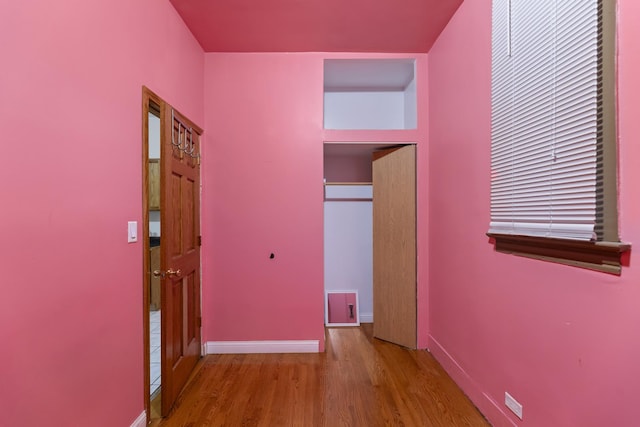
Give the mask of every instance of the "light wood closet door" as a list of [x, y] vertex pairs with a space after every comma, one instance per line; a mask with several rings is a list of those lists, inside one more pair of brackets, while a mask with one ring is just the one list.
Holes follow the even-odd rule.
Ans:
[[410, 348], [416, 348], [416, 165], [415, 145], [404, 146], [373, 153], [373, 259], [374, 337]]

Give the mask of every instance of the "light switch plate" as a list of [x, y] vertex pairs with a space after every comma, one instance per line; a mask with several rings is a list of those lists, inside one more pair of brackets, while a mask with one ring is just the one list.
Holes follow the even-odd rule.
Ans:
[[137, 221], [129, 221], [128, 224], [128, 243], [137, 242]]

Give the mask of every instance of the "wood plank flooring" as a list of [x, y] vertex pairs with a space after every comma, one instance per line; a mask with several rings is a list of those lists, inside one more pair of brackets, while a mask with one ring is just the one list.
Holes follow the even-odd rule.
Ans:
[[169, 416], [163, 420], [154, 421], [151, 425], [157, 427], [233, 426], [368, 427], [386, 426], [481, 427], [490, 425], [428, 352], [409, 350], [372, 338], [372, 324], [365, 324], [358, 328], [327, 328], [327, 351], [322, 354], [283, 354], [211, 355], [203, 358]]

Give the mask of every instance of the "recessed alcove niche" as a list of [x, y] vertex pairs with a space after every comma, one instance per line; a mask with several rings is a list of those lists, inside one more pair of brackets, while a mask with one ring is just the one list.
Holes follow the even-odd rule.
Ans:
[[415, 129], [417, 125], [417, 105], [415, 67], [415, 59], [325, 59], [324, 64], [324, 128], [340, 130], [396, 130]]

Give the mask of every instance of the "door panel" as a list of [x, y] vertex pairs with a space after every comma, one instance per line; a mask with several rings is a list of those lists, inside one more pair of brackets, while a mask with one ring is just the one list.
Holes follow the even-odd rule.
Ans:
[[167, 415], [201, 355], [200, 318], [200, 289], [199, 204], [199, 191], [200, 173], [197, 155], [200, 147], [200, 131], [187, 119], [169, 107], [165, 110], [161, 160], [162, 164], [162, 183], [161, 214], [162, 222], [161, 269], [167, 273], [163, 280], [162, 307], [163, 354], [162, 367], [162, 414]]
[[415, 145], [374, 152], [373, 159], [373, 254], [374, 336], [409, 348], [416, 348], [416, 305], [416, 174]]

